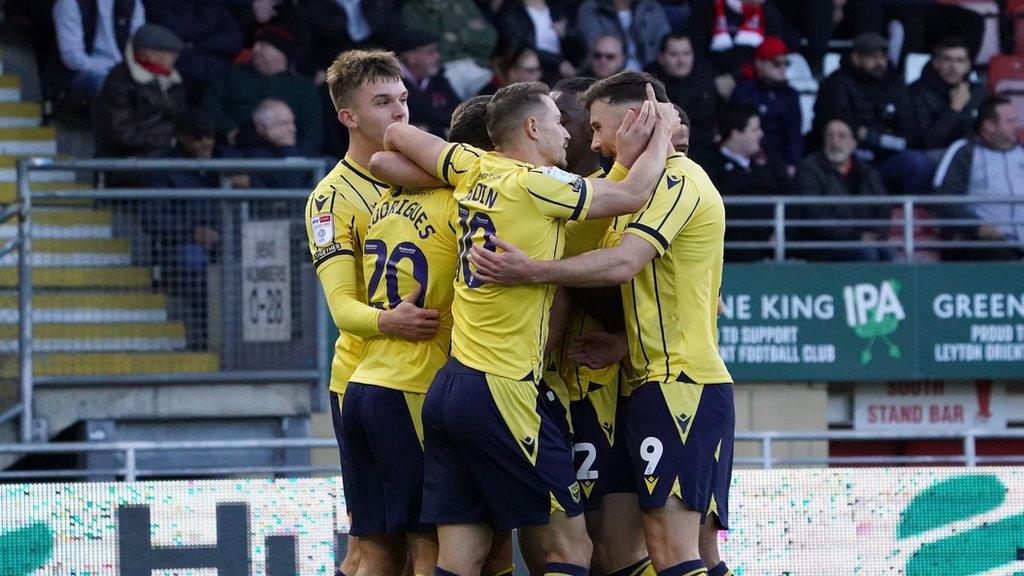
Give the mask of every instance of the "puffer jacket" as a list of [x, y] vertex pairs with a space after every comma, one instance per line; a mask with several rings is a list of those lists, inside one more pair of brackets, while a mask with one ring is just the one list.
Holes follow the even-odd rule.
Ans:
[[985, 87], [976, 82], [970, 84], [970, 97], [968, 102], [959, 113], [950, 108], [950, 94], [952, 87], [946, 84], [930, 62], [925, 68], [920, 78], [909, 86], [899, 106], [899, 128], [907, 139], [909, 147], [920, 149], [934, 149], [945, 148], [957, 140], [969, 136], [979, 107], [987, 94]]
[[175, 121], [186, 108], [184, 91], [180, 75], [176, 71], [168, 77], [158, 77], [136, 63], [130, 41], [123, 61], [113, 68], [106, 80], [99, 96], [94, 103], [94, 118], [98, 152], [102, 155], [117, 156], [152, 156], [160, 154], [171, 148], [175, 134]]

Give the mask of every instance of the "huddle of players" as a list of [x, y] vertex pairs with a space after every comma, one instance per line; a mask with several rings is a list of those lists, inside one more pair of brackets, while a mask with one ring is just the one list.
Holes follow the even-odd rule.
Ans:
[[[682, 130], [661, 85], [646, 75], [628, 72], [600, 82], [573, 78], [550, 91], [540, 83], [519, 83], [463, 103], [453, 116], [449, 143], [409, 125], [400, 64], [387, 52], [352, 51], [341, 54], [328, 71], [329, 92], [351, 139], [347, 155], [311, 193], [305, 212], [311, 253], [333, 317], [341, 332], [332, 368], [331, 402], [351, 523], [349, 551], [338, 572], [347, 575], [495, 575], [512, 573], [511, 530], [516, 528], [530, 574], [581, 576], [589, 574], [687, 576], [732, 574], [718, 556], [717, 530], [726, 528], [734, 423], [731, 378], [717, 353], [716, 316], [721, 276], [725, 207], [703, 170], [671, 147]], [[604, 178], [595, 151], [616, 161]]]

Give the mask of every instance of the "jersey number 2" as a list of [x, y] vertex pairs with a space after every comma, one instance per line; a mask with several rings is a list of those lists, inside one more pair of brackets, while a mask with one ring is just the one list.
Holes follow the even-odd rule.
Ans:
[[428, 263], [425, 255], [419, 247], [413, 243], [408, 241], [397, 244], [390, 252], [385, 242], [378, 239], [367, 239], [364, 248], [365, 252], [376, 256], [375, 267], [368, 284], [368, 292], [367, 297], [371, 306], [383, 309], [385, 302], [376, 297], [382, 276], [385, 280], [386, 302], [389, 309], [395, 309], [401, 302], [403, 296], [399, 293], [398, 278], [398, 264], [406, 259], [410, 260], [412, 265], [412, 275], [421, 288], [415, 303], [420, 308], [424, 307], [428, 276]]
[[493, 222], [487, 214], [480, 212], [471, 212], [466, 208], [460, 206], [458, 210], [461, 233], [459, 240], [460, 266], [462, 277], [468, 288], [477, 288], [486, 283], [475, 278], [472, 274], [470, 268], [469, 254], [474, 242], [473, 237], [480, 230], [483, 234], [483, 245], [485, 249], [495, 251], [495, 245], [487, 236], [496, 235], [496, 231]]

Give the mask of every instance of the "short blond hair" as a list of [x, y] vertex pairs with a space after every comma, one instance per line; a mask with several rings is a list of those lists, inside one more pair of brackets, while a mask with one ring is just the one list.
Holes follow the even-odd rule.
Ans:
[[393, 52], [378, 50], [351, 50], [340, 53], [328, 69], [326, 75], [328, 89], [336, 110], [350, 106], [352, 97], [358, 88], [368, 81], [373, 82], [381, 80], [402, 80], [402, 71], [400, 63]]

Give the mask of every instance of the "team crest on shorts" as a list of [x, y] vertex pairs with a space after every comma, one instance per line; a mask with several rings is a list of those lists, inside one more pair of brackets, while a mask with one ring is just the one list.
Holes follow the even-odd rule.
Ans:
[[577, 481], [573, 483], [569, 485], [569, 491], [572, 498], [575, 503], [580, 503], [580, 487]]
[[315, 245], [319, 247], [324, 247], [330, 245], [334, 239], [334, 224], [332, 214], [314, 216], [311, 220], [312, 233]]

